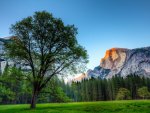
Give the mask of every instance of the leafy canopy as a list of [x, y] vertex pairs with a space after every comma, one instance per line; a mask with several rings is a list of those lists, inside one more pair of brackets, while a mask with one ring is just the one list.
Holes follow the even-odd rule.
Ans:
[[31, 108], [35, 108], [35, 104], [36, 98], [39, 94], [42, 89], [43, 89], [53, 76], [58, 75], [65, 75], [74, 73], [80, 70], [84, 69], [85, 63], [87, 63], [87, 52], [82, 46], [78, 44], [78, 42], [76, 38], [77, 33], [77, 29], [72, 25], [65, 25], [62, 21], [62, 20], [58, 18], [54, 18], [53, 15], [45, 11], [41, 12], [37, 12], [32, 16], [27, 17], [20, 21], [16, 22], [16, 24], [12, 25], [11, 30], [14, 36], [9, 43], [6, 44], [6, 47], [8, 55], [15, 58], [16, 59], [21, 61], [30, 66], [31, 74], [29, 74], [28, 78], [31, 82], [33, 85], [33, 95], [31, 104]]
[[138, 89], [138, 95], [144, 99], [150, 97], [150, 92], [149, 92], [147, 87], [144, 86]]
[[78, 43], [76, 38], [77, 30], [74, 26], [75, 25], [64, 25], [64, 24], [61, 19], [57, 18], [54, 18], [53, 15], [47, 12], [43, 11], [44, 12], [37, 12], [32, 16], [25, 18], [17, 23], [11, 27], [11, 31], [15, 37], [12, 38], [10, 43], [6, 45], [9, 55], [12, 57], [14, 57], [24, 61], [29, 64], [32, 70], [33, 77], [34, 81], [36, 79], [46, 79], [44, 78], [45, 74], [47, 76], [46, 80], [43, 81], [43, 85], [44, 84], [54, 75], [66, 73], [74, 71], [76, 73], [77, 69], [81, 69], [84, 65], [83, 64], [87, 63], [87, 53], [85, 49], [81, 46]]
[[120, 88], [117, 94], [116, 98], [117, 100], [121, 100], [130, 99], [130, 91], [128, 89], [124, 88]]

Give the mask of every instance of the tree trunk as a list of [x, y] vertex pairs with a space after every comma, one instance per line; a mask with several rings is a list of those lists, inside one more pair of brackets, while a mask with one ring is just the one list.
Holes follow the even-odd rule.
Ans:
[[36, 99], [37, 101], [38, 92], [34, 90], [32, 96], [30, 107], [32, 109], [36, 108]]

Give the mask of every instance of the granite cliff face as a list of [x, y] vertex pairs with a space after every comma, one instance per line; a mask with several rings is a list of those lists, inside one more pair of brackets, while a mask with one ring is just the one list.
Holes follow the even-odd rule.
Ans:
[[124, 63], [126, 59], [128, 49], [118, 48], [113, 48], [111, 49], [106, 51], [105, 57], [101, 59], [101, 61], [100, 66], [106, 69], [110, 69], [113, 70], [121, 67]]
[[123, 65], [120, 69], [119, 73], [118, 74], [122, 76], [125, 76], [130, 74], [134, 74], [143, 76], [150, 77], [150, 47], [144, 47], [146, 48], [141, 48], [129, 50], [127, 53], [126, 59]]
[[135, 75], [150, 77], [150, 47], [146, 47], [142, 48], [132, 49], [118, 48], [114, 48], [107, 50], [105, 55], [104, 58], [101, 59], [100, 65], [96, 67], [92, 70], [88, 70], [86, 74], [88, 78], [94, 77], [95, 78], [110, 78], [115, 75], [119, 75], [123, 77], [124, 77], [131, 74], [137, 74]]

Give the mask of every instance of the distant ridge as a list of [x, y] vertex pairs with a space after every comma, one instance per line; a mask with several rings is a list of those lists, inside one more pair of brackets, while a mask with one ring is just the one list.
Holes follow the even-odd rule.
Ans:
[[93, 69], [94, 70], [89, 69], [85, 74], [86, 74], [86, 78], [92, 78], [90, 77], [99, 78], [107, 78], [107, 79], [112, 77], [116, 75], [123, 76], [121, 77], [126, 77], [127, 75], [134, 74], [141, 76], [150, 77], [150, 47], [144, 47], [140, 48], [133, 49], [121, 48], [112, 48], [106, 51], [104, 58], [101, 59], [100, 63], [101, 64]]

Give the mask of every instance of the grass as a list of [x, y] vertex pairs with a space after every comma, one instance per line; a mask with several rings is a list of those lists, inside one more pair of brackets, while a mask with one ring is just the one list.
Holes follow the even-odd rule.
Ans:
[[130, 100], [128, 101], [105, 101], [95, 102], [86, 102], [68, 103], [59, 103], [41, 104], [37, 104], [37, 108], [35, 110], [31, 110], [29, 109], [29, 105], [0, 105], [0, 113], [150, 113], [150, 100]]

